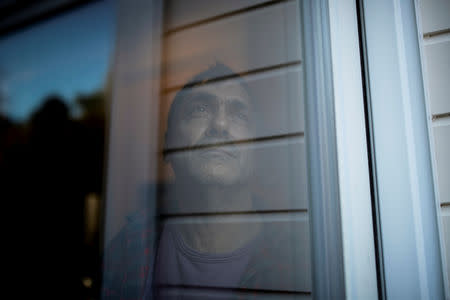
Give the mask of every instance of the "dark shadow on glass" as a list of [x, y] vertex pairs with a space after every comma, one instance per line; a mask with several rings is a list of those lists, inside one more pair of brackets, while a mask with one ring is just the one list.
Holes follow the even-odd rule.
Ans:
[[0, 118], [0, 179], [2, 183], [1, 199], [8, 200], [13, 206], [12, 211], [17, 216], [16, 227], [20, 230], [13, 238], [17, 243], [19, 252], [24, 251], [22, 263], [29, 267], [26, 282], [35, 293], [49, 298], [80, 299], [98, 299], [100, 288], [100, 262], [98, 216], [103, 182], [104, 114], [99, 114], [87, 105], [97, 102], [102, 107], [104, 103], [103, 94], [99, 93], [93, 95], [81, 97], [83, 117], [73, 120], [69, 115], [69, 107], [60, 95], [50, 95], [43, 99], [42, 104], [32, 115], [28, 122], [16, 123], [4, 116]]

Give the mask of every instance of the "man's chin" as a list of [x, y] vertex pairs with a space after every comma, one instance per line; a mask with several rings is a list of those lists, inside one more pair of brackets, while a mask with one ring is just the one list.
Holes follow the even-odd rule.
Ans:
[[238, 184], [242, 184], [243, 182], [248, 180], [248, 170], [241, 165], [241, 163], [234, 159], [232, 160], [228, 159], [225, 161], [218, 159], [205, 159], [203, 156], [201, 160], [194, 157], [197, 159], [191, 159], [182, 164], [176, 164], [175, 172], [175, 176], [187, 183], [196, 184], [206, 184], [228, 186]]
[[213, 166], [207, 166], [201, 169], [199, 173], [195, 174], [199, 182], [204, 184], [219, 185], [226, 186], [233, 185], [239, 182], [240, 174], [222, 165], [215, 165]]

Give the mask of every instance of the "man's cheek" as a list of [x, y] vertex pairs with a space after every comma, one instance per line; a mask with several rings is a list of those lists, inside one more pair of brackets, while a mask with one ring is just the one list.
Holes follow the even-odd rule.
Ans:
[[198, 141], [203, 137], [206, 127], [205, 122], [202, 120], [194, 120], [184, 125], [183, 125], [180, 132], [181, 132], [179, 139], [181, 141], [183, 141], [184, 145], [182, 146], [189, 146], [197, 144]]
[[238, 122], [233, 122], [231, 126], [230, 134], [233, 136], [235, 140], [242, 140], [251, 138], [251, 132], [248, 127], [247, 124], [241, 124]]
[[243, 147], [245, 148], [242, 152], [239, 161], [240, 168], [242, 169], [241, 172], [250, 173], [253, 167], [253, 151], [246, 146]]

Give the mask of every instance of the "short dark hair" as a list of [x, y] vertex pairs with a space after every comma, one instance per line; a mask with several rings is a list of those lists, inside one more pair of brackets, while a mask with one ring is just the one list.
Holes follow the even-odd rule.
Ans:
[[166, 134], [172, 130], [171, 128], [176, 120], [175, 121], [175, 116], [178, 108], [185, 98], [187, 90], [210, 83], [225, 79], [237, 79], [249, 96], [251, 102], [251, 98], [250, 90], [248, 86], [244, 80], [242, 75], [232, 70], [231, 68], [220, 62], [216, 62], [215, 64], [211, 66], [207, 69], [193, 76], [176, 94], [170, 108], [167, 121], [167, 129]]

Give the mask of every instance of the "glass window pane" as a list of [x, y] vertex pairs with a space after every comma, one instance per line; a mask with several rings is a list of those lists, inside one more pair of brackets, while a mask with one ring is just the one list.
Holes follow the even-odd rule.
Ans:
[[[100, 216], [104, 198], [103, 189], [103, 179], [105, 134], [107, 127], [109, 77], [115, 33], [115, 1], [103, 1], [79, 6], [73, 5], [71, 10], [47, 18], [0, 37], [0, 179], [2, 183], [0, 198], [13, 204], [16, 218], [15, 223], [18, 230], [16, 249], [24, 249], [23, 260], [28, 269], [25, 281], [27, 287], [38, 295], [70, 299], [94, 299], [99, 297], [101, 279]], [[22, 294], [27, 291], [15, 291]]]
[[[118, 18], [118, 44], [116, 60], [113, 112], [110, 155], [105, 247], [104, 298], [154, 296], [159, 299], [229, 299], [234, 297], [305, 298], [311, 297], [311, 269], [304, 114], [304, 98], [301, 14], [299, 1], [266, 2], [258, 1], [218, 1], [217, 5], [207, 1], [195, 1], [189, 5], [182, 1], [165, 1], [159, 16], [156, 7], [143, 3], [138, 7], [123, 3]], [[159, 21], [162, 29], [145, 30]]]

